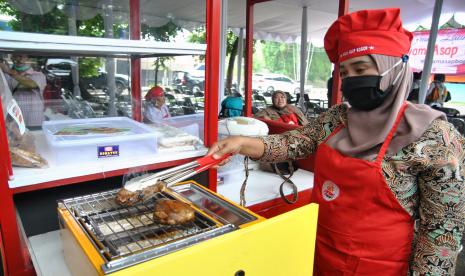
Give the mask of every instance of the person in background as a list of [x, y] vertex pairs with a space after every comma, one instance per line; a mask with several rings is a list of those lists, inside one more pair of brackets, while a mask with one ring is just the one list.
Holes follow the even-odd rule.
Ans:
[[224, 118], [241, 116], [243, 111], [244, 102], [240, 93], [236, 92], [233, 94], [228, 96], [222, 101], [221, 105], [221, 109], [219, 115], [220, 118]]
[[4, 62], [0, 63], [1, 70], [5, 73], [6, 80], [11, 91], [22, 112], [26, 127], [40, 127], [44, 119], [44, 109], [43, 92], [46, 85], [46, 78], [43, 73], [33, 70], [31, 66], [31, 62], [28, 56], [29, 55], [16, 53], [11, 56], [13, 64], [12, 69]]
[[441, 107], [443, 107], [444, 103], [445, 102], [449, 100], [450, 100], [450, 94], [447, 90], [444, 84], [445, 80], [445, 75], [443, 74], [434, 74], [434, 79], [429, 88], [427, 92], [426, 101], [426, 103], [432, 106]]
[[327, 81], [327, 94], [328, 106], [330, 106], [332, 96], [333, 84], [333, 79], [334, 69], [331, 74], [331, 76]]
[[148, 122], [158, 122], [164, 119], [171, 117], [169, 110], [165, 102], [165, 97], [163, 88], [159, 86], [153, 86], [147, 93], [145, 97], [146, 102], [147, 102], [144, 114], [144, 120]]
[[465, 139], [446, 119], [444, 114], [425, 105], [414, 104], [406, 100], [411, 88], [412, 74], [406, 55], [409, 51], [413, 35], [402, 27], [399, 8], [376, 10], [362, 10], [339, 17], [329, 28], [324, 39], [325, 50], [331, 62], [339, 65], [342, 82], [341, 90], [349, 105], [345, 103], [336, 105], [305, 126], [282, 134], [259, 137], [229, 137], [212, 145], [208, 153], [216, 159], [227, 153], [237, 153], [265, 162], [278, 162], [301, 158], [316, 153], [316, 158], [311, 202], [319, 204], [319, 209], [314, 268], [315, 275], [454, 275], [461, 240], [465, 226]]
[[412, 102], [413, 103], [419, 103], [419, 94], [422, 72], [413, 72], [413, 79], [412, 88], [407, 100]]
[[261, 118], [291, 124], [301, 125], [302, 126], [308, 123], [307, 119], [300, 109], [294, 106], [287, 103], [287, 99], [286, 95], [283, 91], [277, 90], [272, 94], [272, 106], [266, 108], [256, 113], [255, 116], [257, 118]]

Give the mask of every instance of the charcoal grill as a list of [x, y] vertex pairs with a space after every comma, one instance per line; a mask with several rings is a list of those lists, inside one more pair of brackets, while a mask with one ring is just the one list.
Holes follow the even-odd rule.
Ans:
[[[238, 229], [243, 225], [260, 219], [261, 218], [215, 195], [194, 182], [190, 181], [172, 187], [156, 194], [148, 200], [132, 206], [120, 206], [115, 201], [118, 190], [114, 190], [61, 200], [58, 205], [59, 212], [63, 228], [70, 227], [64, 218], [69, 217], [76, 223], [103, 260], [101, 268], [105, 275], [127, 267], [177, 251], [200, 242]], [[177, 226], [162, 225], [153, 219], [154, 204], [161, 199], [175, 199], [188, 203], [195, 211], [195, 219], [191, 222]]]

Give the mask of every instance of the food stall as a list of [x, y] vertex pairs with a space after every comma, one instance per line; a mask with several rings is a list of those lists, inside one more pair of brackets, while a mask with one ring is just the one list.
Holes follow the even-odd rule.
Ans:
[[[87, 118], [84, 113], [82, 119], [56, 117], [43, 123], [42, 127], [23, 130], [22, 118], [7, 98], [11, 98], [12, 91], [6, 89], [5, 78], [2, 72], [2, 118], [0, 122], [0, 200], [3, 204], [0, 217], [2, 265], [6, 275], [28, 275], [41, 274], [40, 261], [55, 264], [47, 258], [47, 252], [37, 250], [32, 243], [34, 237], [50, 230], [51, 213], [60, 226], [53, 239], [44, 243], [59, 243], [56, 259], [64, 258], [71, 273], [79, 276], [85, 269], [86, 275], [123, 274], [135, 275], [144, 272], [186, 274], [193, 271], [207, 275], [228, 274], [232, 275], [286, 273], [306, 275], [312, 272], [313, 249], [316, 231], [317, 206], [308, 206], [294, 213], [267, 220], [215, 193], [217, 179], [215, 170], [209, 170], [193, 178], [200, 184], [190, 181], [174, 186], [166, 192], [160, 193], [148, 204], [121, 208], [113, 200], [127, 175], [138, 175], [183, 164], [204, 155], [208, 148], [217, 138], [220, 43], [220, 27], [221, 1], [206, 1], [205, 7], [207, 36], [206, 45], [198, 44], [141, 41], [141, 3], [137, 0], [130, 0], [128, 4], [130, 39], [101, 38], [76, 36], [71, 39], [65, 35], [0, 31], [1, 53], [26, 53], [30, 55], [77, 59], [81, 57], [103, 57], [109, 72], [109, 113], [116, 103], [111, 70], [116, 58], [124, 57], [130, 60], [131, 81], [129, 90], [131, 98], [131, 118], [115, 117]], [[204, 100], [205, 108], [196, 129], [201, 143], [181, 151], [162, 150], [172, 132], [184, 125], [183, 118], [173, 118], [172, 128], [142, 125], [142, 89], [140, 81], [141, 59], [149, 57], [161, 57], [205, 54], [206, 67]], [[161, 197], [184, 202], [195, 210], [195, 220], [188, 225], [162, 228], [152, 217], [154, 202]], [[25, 153], [35, 157], [31, 160], [22, 155], [23, 167], [11, 166], [19, 160], [10, 154], [12, 142], [9, 133], [11, 125], [17, 126], [21, 138], [26, 132], [34, 149]], [[106, 20], [113, 11], [113, 5], [104, 7]], [[292, 247], [296, 255], [290, 255], [281, 248]], [[63, 102], [68, 103], [69, 98], [63, 97]], [[286, 239], [290, 232], [293, 240]], [[73, 77], [77, 71], [71, 68]], [[77, 83], [73, 78], [73, 89]]]
[[[217, 170], [209, 170], [189, 181], [173, 187], [172, 191], [158, 196], [172, 198], [188, 203], [196, 210], [196, 220], [176, 233], [164, 227], [154, 229], [150, 213], [155, 203], [139, 208], [120, 208], [113, 200], [126, 175], [162, 170], [191, 161], [205, 154], [208, 148], [218, 137], [218, 100], [223, 70], [222, 23], [226, 1], [209, 0], [180, 2], [175, 10], [183, 10], [186, 18], [191, 14], [204, 16], [206, 23], [206, 44], [193, 44], [145, 41], [142, 37], [142, 22], [174, 22], [189, 25], [170, 13], [163, 17], [147, 17], [147, 1], [132, 0], [116, 1], [82, 1], [81, 13], [72, 4], [56, 8], [68, 14], [69, 36], [58, 30], [59, 35], [25, 32], [0, 32], [1, 54], [20, 52], [66, 59], [71, 66], [81, 57], [104, 57], [108, 74], [110, 110], [129, 111], [127, 118], [109, 117], [96, 121], [85, 117], [64, 122], [58, 117], [44, 123], [43, 128], [30, 131], [38, 152], [49, 163], [48, 167], [38, 168], [13, 167], [9, 155], [9, 143], [4, 118], [0, 119], [0, 199], [2, 206], [0, 217], [0, 251], [3, 265], [7, 275], [34, 275], [34, 267], [39, 259], [54, 264], [55, 259], [66, 259], [71, 271], [85, 270], [86, 274], [137, 274], [149, 271], [161, 274], [176, 274], [237, 275], [253, 274], [262, 275], [311, 275], [317, 206], [309, 205], [280, 216], [276, 215], [306, 204], [310, 198], [311, 176], [295, 173], [304, 181], [297, 184], [299, 191], [299, 203], [286, 206], [275, 191], [268, 193], [263, 186], [249, 186], [248, 210], [237, 205], [239, 190], [226, 185], [217, 186]], [[178, 55], [205, 55], [205, 89], [202, 101], [205, 107], [202, 115], [171, 119], [174, 124], [155, 127], [142, 124], [143, 92], [141, 81], [141, 64], [144, 58], [177, 56]], [[252, 41], [254, 34], [254, 8], [269, 1], [252, 0], [248, 1], [230, 1], [230, 8], [240, 4], [246, 13], [234, 19], [247, 24], [245, 80], [246, 115], [251, 116]], [[76, 24], [84, 14], [94, 14], [91, 2], [104, 2], [105, 39], [88, 36], [76, 36], [77, 29], [86, 27]], [[121, 56], [130, 61], [130, 101], [117, 106], [113, 69]], [[54, 229], [47, 228], [50, 216], [43, 213], [53, 213], [53, 220], [57, 217], [61, 227], [59, 234], [44, 242], [60, 241], [53, 255], [31, 249], [31, 237]], [[163, 148], [173, 136], [186, 135], [177, 131], [184, 127], [197, 133], [201, 144], [189, 144], [181, 151]], [[301, 5], [312, 2], [319, 8], [314, 15], [327, 19], [336, 18], [337, 2], [303, 1]], [[22, 7], [32, 14], [37, 7], [43, 15], [56, 7], [55, 1], [37, 1]], [[114, 28], [109, 18], [117, 20], [126, 19], [129, 30]], [[250, 182], [271, 182], [280, 177], [269, 178], [252, 173]], [[233, 171], [224, 173], [233, 182], [241, 182], [241, 174]], [[339, 15], [348, 13], [348, 1], [339, 0]], [[76, 88], [76, 70], [72, 68], [72, 90]], [[66, 135], [86, 132], [86, 139]], [[90, 106], [79, 107], [73, 111], [80, 114]], [[63, 101], [71, 108], [75, 102], [67, 98]], [[288, 5], [287, 1], [273, 1], [277, 6]], [[65, 255], [61, 253], [62, 245], [60, 235], [65, 241]], [[333, 104], [340, 99], [340, 95], [333, 93]], [[106, 128], [111, 128], [114, 133], [99, 133]], [[292, 248], [294, 254], [289, 254], [281, 248]], [[366, 6], [362, 0], [355, 9]], [[244, 220], [231, 219], [231, 214]], [[2, 106], [3, 115], [8, 108]], [[186, 122], [194, 118], [196, 123]]]

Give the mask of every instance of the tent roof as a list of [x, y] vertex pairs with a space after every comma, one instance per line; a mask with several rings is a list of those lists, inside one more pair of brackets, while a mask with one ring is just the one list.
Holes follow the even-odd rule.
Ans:
[[[321, 47], [324, 35], [332, 22], [337, 18], [338, 4], [339, 1], [317, 0], [275, 0], [273, 1], [256, 4], [254, 8], [254, 24], [255, 38], [270, 40], [279, 40], [287, 42], [293, 41], [300, 42], [301, 22], [302, 6], [308, 6], [308, 39]], [[349, 10], [354, 11], [366, 9], [373, 9], [393, 7], [400, 7], [402, 20], [406, 28], [412, 31], [416, 29], [419, 25], [430, 28], [435, 0], [396, 0], [384, 1], [362, 0], [351, 0], [349, 6]], [[228, 18], [229, 26], [234, 27], [245, 27], [245, 1], [229, 0], [229, 9]], [[463, 0], [444, 0], [442, 10], [441, 25], [448, 21], [454, 13], [463, 12], [459, 18], [465, 17], [465, 6]]]
[[[254, 35], [255, 39], [275, 40], [287, 42], [300, 42], [302, 7], [308, 6], [308, 39], [317, 45], [322, 45], [322, 39], [328, 27], [337, 17], [338, 1], [332, 0], [275, 0], [256, 4], [254, 8]], [[175, 23], [188, 29], [204, 24], [206, 11], [205, 6], [205, 0], [177, 0], [173, 1], [159, 0], [141, 0], [141, 18], [142, 22], [154, 27], [163, 25], [171, 20]], [[407, 29], [414, 30], [419, 25], [430, 27], [435, 0], [392, 0], [388, 1], [372, 0], [351, 0], [349, 6], [349, 11], [393, 7], [400, 7], [402, 20]], [[12, 5], [26, 13], [35, 14], [42, 14], [50, 11], [53, 7], [57, 6], [67, 12], [72, 1], [66, 1], [62, 4], [55, 0], [8, 0]], [[246, 20], [246, 0], [228, 0], [228, 25], [233, 28], [245, 28]], [[102, 12], [102, 8], [109, 1], [101, 0], [79, 0], [80, 10], [78, 14], [78, 19], [84, 19]], [[461, 20], [465, 21], [465, 6], [462, 0], [444, 0], [442, 12], [443, 16], [440, 22], [445, 23], [450, 19], [453, 13], [460, 13]], [[113, 21], [122, 23], [128, 23], [129, 0], [112, 0], [113, 11]]]

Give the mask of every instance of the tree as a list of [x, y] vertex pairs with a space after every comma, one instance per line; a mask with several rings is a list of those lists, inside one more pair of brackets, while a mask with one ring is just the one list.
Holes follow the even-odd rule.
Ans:
[[[69, 33], [68, 28], [68, 16], [61, 10], [56, 7], [46, 14], [40, 15], [34, 15], [26, 14], [14, 8], [5, 0], [0, 0], [0, 13], [12, 16], [14, 18], [8, 23], [14, 31], [65, 35]], [[105, 33], [104, 24], [104, 20], [103, 15], [99, 14], [92, 18], [87, 20], [77, 20], [76, 25], [77, 35], [91, 37], [104, 37]], [[144, 24], [141, 27], [142, 36], [147, 39], [159, 41], [168, 41], [173, 37], [182, 29], [171, 22], [168, 23], [160, 27], [150, 27]], [[103, 62], [101, 58], [86, 58], [79, 58], [79, 72], [80, 76], [87, 77], [98, 75], [98, 69], [102, 66]], [[113, 33], [117, 34], [124, 30], [128, 32], [129, 26], [126, 24], [113, 24]], [[167, 58], [161, 58], [156, 62], [155, 69], [166, 67], [163, 65]]]
[[[237, 53], [238, 49], [239, 37], [234, 34], [230, 29], [227, 33], [226, 54], [229, 55], [228, 68], [227, 66], [226, 81], [225, 87], [228, 95], [231, 93], [233, 75], [235, 60]], [[206, 30], [204, 27], [200, 27], [192, 32], [188, 40], [193, 43], [206, 43]]]
[[277, 42], [267, 41], [263, 41], [263, 56], [266, 70], [270, 72], [283, 74], [292, 78], [296, 78], [295, 73], [295, 60], [294, 56], [297, 45], [294, 43], [290, 44]]
[[[141, 29], [142, 37], [146, 39], [154, 40], [158, 41], [169, 42], [171, 37], [175, 37], [177, 33], [182, 29], [171, 21], [166, 24], [162, 26], [158, 27], [151, 27], [145, 24], [142, 24]], [[157, 57], [154, 63], [153, 62], [155, 74], [155, 85], [159, 84], [158, 83], [158, 73], [160, 69], [166, 69], [166, 65], [165, 62], [172, 58], [168, 57]]]
[[[298, 79], [299, 69], [296, 69], [296, 63], [300, 56], [298, 44], [294, 43], [289, 44], [285, 43], [266, 41], [261, 41], [260, 46], [261, 53], [257, 53], [254, 57], [254, 71], [264, 71], [283, 74], [295, 79]], [[325, 53], [323, 48], [317, 47], [312, 47], [313, 51], [313, 57], [307, 74], [306, 81], [309, 81], [313, 84], [319, 86], [324, 86], [330, 75], [331, 69], [331, 64]]]
[[328, 58], [323, 48], [318, 47], [314, 47], [313, 59], [309, 69], [307, 73], [307, 79], [316, 86], [322, 87], [326, 86], [327, 79], [331, 76], [331, 63]]

